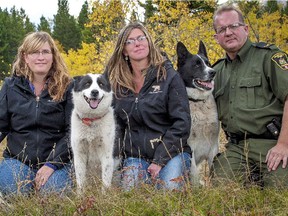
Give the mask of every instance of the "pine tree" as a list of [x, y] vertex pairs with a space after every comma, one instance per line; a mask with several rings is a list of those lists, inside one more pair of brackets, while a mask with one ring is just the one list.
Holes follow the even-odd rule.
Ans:
[[51, 28], [49, 23], [47, 19], [43, 16], [41, 16], [40, 20], [40, 24], [38, 24], [37, 29], [39, 31], [43, 31], [48, 32], [51, 36]]
[[35, 30], [35, 26], [30, 20], [28, 16], [26, 16], [24, 26], [26, 27], [24, 27], [26, 32], [34, 32]]
[[265, 7], [265, 11], [269, 13], [273, 13], [279, 10], [278, 2], [273, 0], [271, 1], [267, 1], [267, 5]]
[[58, 0], [58, 9], [57, 13], [54, 17], [54, 22], [53, 37], [61, 43], [65, 52], [68, 52], [69, 49], [77, 49], [81, 47], [81, 32], [79, 27], [74, 17], [69, 14], [69, 9], [68, 0]]
[[144, 22], [146, 22], [146, 20], [153, 16], [157, 11], [157, 7], [154, 4], [152, 0], [146, 0], [145, 3], [141, 3], [143, 2], [138, 0], [138, 2], [139, 6], [143, 8], [145, 10], [144, 15]]
[[78, 17], [78, 23], [79, 27], [81, 30], [81, 36], [82, 42], [89, 44], [94, 42], [95, 41], [93, 37], [93, 31], [92, 33], [91, 28], [86, 26], [86, 25], [89, 21], [89, 6], [87, 1], [86, 0], [82, 6], [81, 10]]
[[0, 80], [3, 80], [4, 77], [9, 75], [13, 61], [17, 53], [17, 49], [24, 37], [27, 33], [35, 30], [33, 24], [32, 24], [22, 8], [16, 11], [15, 6], [10, 9], [9, 13], [7, 9], [2, 10], [0, 7]]
[[284, 6], [282, 9], [282, 14], [288, 15], [288, 1], [285, 1]]
[[85, 24], [89, 21], [88, 14], [89, 16], [89, 6], [87, 1], [86, 0], [82, 6], [81, 10], [78, 17], [78, 24], [81, 30], [83, 30], [85, 28]]

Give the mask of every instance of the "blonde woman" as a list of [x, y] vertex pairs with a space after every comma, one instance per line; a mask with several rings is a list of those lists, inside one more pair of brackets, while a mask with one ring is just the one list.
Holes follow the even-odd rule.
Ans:
[[115, 96], [115, 112], [119, 129], [117, 132], [120, 155], [124, 156], [122, 178], [122, 183], [125, 190], [129, 190], [142, 182], [156, 182], [157, 188], [175, 189], [179, 189], [183, 184], [190, 166], [191, 150], [187, 144], [187, 140], [190, 130], [190, 114], [188, 100], [184, 84], [180, 76], [174, 69], [171, 63], [159, 50], [152, 41], [151, 37], [145, 27], [139, 23], [132, 23], [123, 28], [119, 35], [114, 52], [107, 66], [107, 69]]
[[72, 108], [71, 93], [72, 84], [64, 62], [53, 40], [49, 34], [45, 32], [35, 32], [27, 35], [19, 49], [12, 70], [12, 76], [5, 79], [4, 83], [0, 92], [0, 143], [7, 135], [7, 146], [3, 154], [4, 158], [0, 163], [0, 190], [1, 194], [29, 193], [33, 188], [42, 192], [61, 192], [70, 187], [71, 187], [70, 168], [69, 134], [70, 118]]

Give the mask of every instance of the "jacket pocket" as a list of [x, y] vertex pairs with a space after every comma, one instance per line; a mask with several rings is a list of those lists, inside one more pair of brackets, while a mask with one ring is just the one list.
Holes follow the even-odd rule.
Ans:
[[[258, 77], [254, 77], [242, 78], [239, 83], [240, 91], [239, 100], [240, 98], [240, 103], [239, 105], [249, 109], [256, 108], [256, 106], [262, 105], [264, 103], [263, 98], [264, 97], [258, 97], [262, 95], [261, 91], [262, 92], [261, 84], [262, 86], [261, 78], [259, 75]], [[244, 106], [246, 105], [247, 107]]]

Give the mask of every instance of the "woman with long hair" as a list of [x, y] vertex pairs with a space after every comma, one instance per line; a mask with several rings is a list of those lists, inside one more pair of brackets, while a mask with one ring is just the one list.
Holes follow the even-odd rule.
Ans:
[[185, 87], [183, 81], [179, 75], [174, 69], [172, 64], [165, 55], [156, 46], [153, 42], [151, 36], [143, 25], [139, 23], [132, 23], [123, 28], [119, 35], [115, 49], [109, 61], [106, 69], [108, 73], [115, 96], [115, 112], [118, 125], [117, 138], [117, 144], [120, 155], [123, 156], [122, 184], [125, 190], [129, 190], [141, 182], [156, 182], [157, 188], [178, 189], [183, 185], [190, 167], [191, 150], [187, 143], [187, 139], [189, 135], [191, 122], [188, 99]]
[[70, 118], [73, 105], [72, 106], [71, 93], [72, 83], [65, 64], [51, 36], [45, 32], [34, 32], [27, 35], [18, 50], [12, 69], [12, 76], [5, 78], [4, 83], [0, 92], [0, 143], [7, 136], [7, 146], [3, 154], [4, 158], [0, 163], [0, 192], [3, 194], [30, 193], [33, 188], [41, 192], [61, 192], [70, 187], [72, 183], [70, 174], [71, 160], [69, 144], [69, 136]]

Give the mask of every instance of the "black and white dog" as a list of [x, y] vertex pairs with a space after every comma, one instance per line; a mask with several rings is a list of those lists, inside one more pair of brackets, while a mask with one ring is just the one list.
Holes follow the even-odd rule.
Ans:
[[74, 157], [76, 180], [79, 193], [82, 193], [84, 188], [87, 184], [88, 176], [90, 177], [97, 176], [97, 167], [101, 167], [101, 177], [103, 184], [102, 190], [111, 186], [111, 184], [113, 173], [113, 164], [114, 166], [113, 154], [115, 134], [115, 126], [114, 111], [111, 106], [113, 98], [113, 95], [109, 81], [106, 73], [104, 74], [88, 74], [84, 76], [80, 76], [74, 77], [74, 88], [72, 92], [74, 107], [71, 119], [71, 144]]
[[191, 172], [192, 180], [196, 185], [200, 182], [199, 173], [199, 165], [202, 161], [207, 160], [209, 167], [212, 165], [214, 156], [218, 153], [219, 143], [219, 129], [220, 131], [216, 104], [212, 92], [214, 88], [214, 82], [213, 80], [216, 73], [214, 69], [211, 68], [208, 59], [206, 49], [204, 44], [201, 40], [200, 42], [198, 54], [191, 54], [182, 42], [177, 42], [177, 51], [178, 61], [177, 63], [178, 71], [181, 75], [184, 81], [188, 95], [191, 114], [191, 129], [190, 136], [188, 139], [188, 143], [193, 151], [191, 165]]

